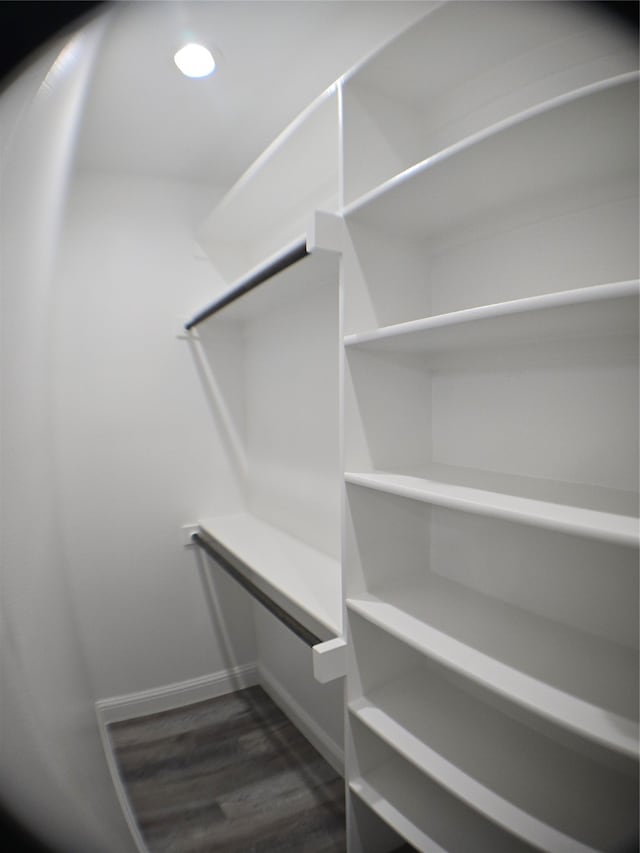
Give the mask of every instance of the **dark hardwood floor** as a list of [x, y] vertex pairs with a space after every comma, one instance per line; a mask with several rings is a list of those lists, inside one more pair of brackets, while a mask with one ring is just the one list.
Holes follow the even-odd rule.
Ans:
[[254, 687], [184, 708], [109, 725], [109, 731], [123, 782], [150, 853], [345, 853], [344, 781], [303, 737], [260, 687]]

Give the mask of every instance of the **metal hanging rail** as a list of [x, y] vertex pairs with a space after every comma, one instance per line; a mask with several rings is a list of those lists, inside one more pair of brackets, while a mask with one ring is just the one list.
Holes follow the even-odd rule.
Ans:
[[203, 550], [226, 572], [236, 581], [254, 598], [268, 610], [307, 645], [312, 647], [324, 642], [309, 630], [246, 577], [238, 567], [232, 564], [226, 555], [217, 545], [213, 539], [206, 537], [197, 532], [192, 534], [191, 541]]
[[303, 259], [309, 254], [305, 239], [289, 248], [263, 267], [242, 280], [233, 288], [194, 316], [184, 327], [187, 332], [232, 302], [243, 296], [248, 292], [290, 266]]

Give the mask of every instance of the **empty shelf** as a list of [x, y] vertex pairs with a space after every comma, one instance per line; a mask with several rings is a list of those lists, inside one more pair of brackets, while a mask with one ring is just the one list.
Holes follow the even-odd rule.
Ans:
[[604, 540], [620, 544], [637, 546], [640, 540], [640, 523], [634, 514], [637, 497], [630, 493], [600, 488], [557, 483], [539, 479], [472, 471], [445, 466], [432, 465], [423, 476], [376, 471], [368, 472], [346, 472], [345, 479], [349, 483], [433, 504]]
[[342, 622], [341, 603], [341, 575], [339, 562], [314, 549], [285, 532], [249, 514], [242, 513], [205, 519], [199, 523], [203, 531], [216, 542], [228, 559], [242, 564], [243, 572], [253, 583], [302, 624], [324, 640], [340, 635]]
[[621, 827], [633, 825], [637, 801], [634, 776], [622, 774], [564, 747], [491, 707], [436, 673], [414, 671], [349, 703], [350, 711], [372, 731], [450, 792], [513, 834], [546, 851], [586, 851], [594, 849], [614, 849], [620, 842]]
[[379, 230], [419, 239], [440, 235], [526, 199], [554, 196], [570, 187], [579, 187], [601, 181], [628, 180], [631, 188], [637, 186], [637, 130], [638, 116], [637, 73], [631, 72], [563, 95], [502, 121], [447, 148], [386, 182], [348, 207], [344, 215]]
[[529, 845], [506, 833], [436, 784], [400, 758], [395, 757], [350, 782], [350, 789], [378, 815], [418, 850], [424, 853], [469, 853], [469, 840], [473, 838], [473, 850], [479, 853], [522, 853], [533, 850]]
[[563, 339], [586, 336], [614, 334], [637, 334], [637, 322], [639, 285], [637, 281], [606, 284], [537, 296], [452, 312], [447, 314], [410, 321], [346, 337], [344, 344], [379, 351], [414, 352], [437, 352], [469, 347], [521, 342], [527, 340]]
[[349, 599], [347, 603], [352, 610], [435, 661], [536, 714], [587, 739], [631, 757], [638, 754], [637, 691], [638, 657], [636, 652], [481, 594], [461, 585], [427, 572], [424, 577], [409, 580]]

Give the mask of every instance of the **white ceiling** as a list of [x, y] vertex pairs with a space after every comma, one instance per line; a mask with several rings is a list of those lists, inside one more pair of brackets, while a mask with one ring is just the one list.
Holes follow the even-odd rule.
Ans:
[[[425, 4], [412, 0], [206, 0], [199, 2], [139, 1], [116, 4], [107, 10], [108, 21], [80, 131], [78, 157], [80, 167], [202, 181], [221, 187], [229, 186], [297, 114], [348, 68], [375, 49], [389, 34], [400, 30], [424, 13]], [[215, 75], [195, 81], [182, 76], [173, 63], [173, 54], [186, 41], [198, 41], [210, 47], [219, 62]]]

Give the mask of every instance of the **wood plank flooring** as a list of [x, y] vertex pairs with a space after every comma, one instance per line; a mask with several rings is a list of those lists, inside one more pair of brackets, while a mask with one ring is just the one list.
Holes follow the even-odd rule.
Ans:
[[295, 853], [342, 853], [346, 850], [344, 792], [343, 779], [326, 763], [259, 686], [183, 708], [109, 725], [109, 732], [123, 783], [150, 853]]

